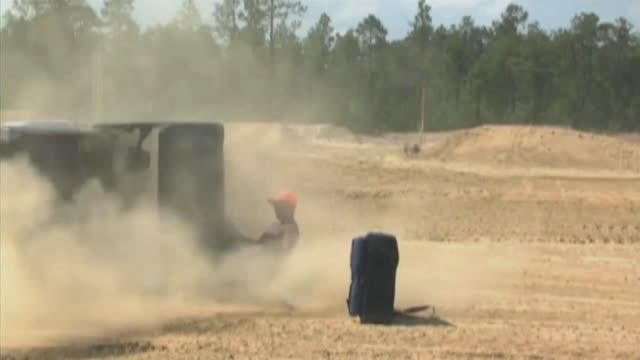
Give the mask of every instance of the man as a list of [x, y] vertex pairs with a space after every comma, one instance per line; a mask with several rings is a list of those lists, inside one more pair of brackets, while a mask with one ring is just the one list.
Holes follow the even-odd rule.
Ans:
[[225, 220], [225, 229], [227, 238], [232, 242], [241, 245], [254, 245], [263, 246], [277, 252], [287, 252], [292, 249], [297, 243], [299, 236], [299, 229], [295, 219], [295, 211], [297, 204], [297, 195], [293, 192], [287, 191], [268, 198], [268, 202], [272, 205], [278, 221], [273, 223], [258, 239], [253, 239], [243, 235], [227, 217]]
[[295, 212], [297, 204], [297, 197], [295, 193], [287, 190], [269, 198], [268, 201], [273, 207], [276, 217], [278, 221], [272, 224], [270, 228], [265, 231], [256, 242], [278, 251], [289, 251], [293, 249], [297, 243], [299, 238], [299, 229], [295, 217]]

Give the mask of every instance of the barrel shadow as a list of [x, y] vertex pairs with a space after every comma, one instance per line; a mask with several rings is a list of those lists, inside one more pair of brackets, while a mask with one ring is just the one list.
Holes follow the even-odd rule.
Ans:
[[443, 327], [455, 327], [454, 324], [439, 317], [434, 315], [430, 316], [421, 316], [410, 314], [397, 313], [394, 316], [389, 326], [420, 326]]
[[[422, 326], [445, 327], [452, 327], [456, 325], [437, 316], [434, 307], [429, 305], [425, 305], [421, 306], [416, 306], [402, 310], [395, 310], [390, 326]], [[425, 313], [429, 313], [426, 315], [421, 315]]]

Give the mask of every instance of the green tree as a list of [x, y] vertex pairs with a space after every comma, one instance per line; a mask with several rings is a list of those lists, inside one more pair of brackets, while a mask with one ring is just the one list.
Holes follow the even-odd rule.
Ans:
[[[265, 3], [265, 8], [264, 12], [267, 18], [267, 27], [269, 35], [270, 58], [273, 60], [276, 41], [276, 37], [279, 33], [285, 36], [297, 30], [300, 25], [300, 18], [304, 15], [308, 8], [298, 0], [263, 0]], [[288, 22], [291, 17], [293, 19], [290, 23]]]
[[477, 60], [484, 53], [484, 33], [483, 29], [476, 26], [473, 19], [466, 15], [458, 26], [454, 25], [451, 30], [446, 41], [446, 46], [450, 60], [451, 72], [451, 76], [454, 86], [455, 107], [459, 108], [462, 95], [465, 85], [468, 81], [473, 67]]
[[535, 123], [539, 123], [542, 115], [552, 115], [545, 109], [549, 109], [554, 99], [554, 74], [553, 65], [555, 61], [552, 51], [552, 40], [549, 36], [536, 22], [529, 26], [526, 37], [522, 46], [521, 55], [523, 60], [521, 68], [520, 79], [521, 83], [519, 87], [524, 98], [524, 106], [526, 109], [524, 113], [524, 121], [529, 121]]
[[221, 40], [229, 44], [235, 40], [239, 30], [239, 16], [241, 1], [239, 0], [224, 0], [221, 2], [217, 2], [214, 6], [214, 14], [213, 12], [214, 23], [213, 28], [215, 32]]
[[308, 65], [308, 69], [312, 75], [317, 76], [325, 72], [328, 66], [332, 48], [335, 40], [334, 30], [331, 24], [331, 19], [326, 13], [322, 13], [316, 25], [310, 29], [304, 42], [304, 51]]
[[190, 30], [194, 31], [199, 29], [203, 24], [201, 15], [199, 10], [196, 5], [194, 0], [184, 0], [175, 20], [176, 25], [181, 28], [186, 30]]
[[103, 7], [101, 10], [101, 14], [110, 32], [113, 34], [122, 35], [120, 34], [129, 35], [139, 32], [139, 27], [133, 18], [134, 0], [105, 0]]
[[360, 46], [364, 53], [370, 58], [374, 55], [376, 51], [382, 48], [387, 43], [386, 39], [388, 32], [384, 25], [382, 23], [379, 18], [371, 14], [359, 23], [356, 29], [356, 34], [358, 38]]
[[476, 86], [482, 89], [478, 94], [482, 94], [489, 111], [502, 122], [511, 122], [517, 115], [516, 111], [520, 95], [518, 86], [520, 71], [523, 59], [520, 52], [524, 38], [519, 30], [524, 27], [528, 16], [526, 11], [519, 6], [510, 4], [502, 14], [500, 21], [494, 21], [491, 31], [491, 36], [488, 46], [478, 61], [475, 65], [475, 72]]
[[267, 15], [261, 1], [265, 0], [243, 0], [243, 9], [239, 14], [239, 18], [243, 21], [244, 25], [241, 31], [242, 40], [255, 51], [263, 47], [266, 42], [266, 37], [265, 33], [266, 29], [265, 20], [267, 19]]
[[90, 69], [91, 57], [98, 38], [99, 19], [91, 7], [84, 0], [22, 0], [14, 2], [4, 34], [0, 52], [2, 57], [3, 87], [11, 89], [11, 95], [7, 96], [3, 88], [3, 99], [18, 107], [28, 106], [36, 109], [41, 108], [49, 109], [52, 114], [59, 116], [84, 117], [90, 112], [91, 83], [83, 80]]
[[573, 126], [581, 128], [591, 128], [596, 120], [595, 113], [595, 80], [596, 69], [595, 65], [598, 48], [598, 33], [599, 17], [595, 14], [582, 13], [572, 19], [571, 34], [571, 44], [568, 56], [569, 62], [568, 74], [573, 80], [567, 84], [570, 86], [568, 93], [570, 104], [570, 112]]
[[640, 38], [630, 22], [623, 18], [604, 23], [593, 13], [578, 13], [568, 26], [556, 29], [542, 29], [521, 6], [510, 4], [490, 26], [478, 26], [470, 15], [450, 27], [434, 26], [427, 0], [419, 0], [406, 38], [389, 41], [386, 27], [375, 15], [368, 15], [343, 34], [335, 34], [330, 16], [322, 14], [301, 40], [297, 35], [306, 7], [298, 0], [217, 0], [211, 25], [201, 17], [194, 0], [184, 0], [172, 23], [140, 30], [133, 17], [134, 0], [105, 0], [99, 18], [85, 0], [13, 0], [13, 5], [0, 24], [0, 107], [32, 107], [52, 115], [81, 119], [91, 114], [96, 75], [102, 73], [104, 107], [110, 117], [127, 118], [251, 116], [269, 114], [279, 118], [301, 114], [300, 118], [329, 119], [359, 131], [414, 130], [421, 115], [421, 99], [424, 92], [426, 123], [428, 129], [449, 129], [491, 122], [548, 124], [566, 124], [582, 129], [617, 130], [640, 130]]
[[427, 48], [433, 32], [433, 27], [431, 13], [431, 7], [427, 4], [425, 0], [418, 0], [418, 11], [413, 20], [410, 24], [411, 30], [408, 37], [411, 42], [420, 49], [424, 50]]
[[343, 34], [337, 33], [333, 54], [330, 61], [329, 72], [329, 76], [331, 80], [332, 95], [330, 103], [333, 104], [333, 108], [336, 118], [336, 122], [354, 129], [361, 130], [369, 126], [370, 119], [367, 114], [366, 110], [367, 106], [363, 96], [363, 92], [366, 88], [366, 84], [363, 80], [366, 73], [361, 65], [361, 51], [358, 38], [354, 30], [350, 29]]

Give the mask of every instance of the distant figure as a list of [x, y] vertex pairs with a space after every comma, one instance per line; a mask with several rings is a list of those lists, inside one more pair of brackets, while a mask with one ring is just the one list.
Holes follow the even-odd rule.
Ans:
[[269, 198], [268, 202], [273, 206], [276, 217], [278, 221], [272, 224], [260, 237], [256, 243], [278, 250], [287, 252], [293, 249], [297, 243], [299, 238], [299, 230], [298, 225], [295, 219], [295, 211], [297, 204], [297, 197], [294, 192], [287, 191], [278, 194]]
[[404, 152], [406, 156], [416, 156], [420, 153], [421, 149], [420, 145], [418, 144], [414, 144], [412, 145], [408, 143], [405, 143], [404, 146]]

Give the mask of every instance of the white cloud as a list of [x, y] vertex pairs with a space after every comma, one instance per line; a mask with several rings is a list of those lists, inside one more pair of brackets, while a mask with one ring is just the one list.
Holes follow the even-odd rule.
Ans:
[[482, 0], [432, 0], [427, 3], [434, 8], [458, 8], [465, 9], [475, 7], [485, 1]]
[[311, 0], [305, 2], [311, 10], [316, 10], [313, 12], [327, 12], [331, 17], [334, 23], [340, 25], [347, 23], [352, 23], [356, 19], [360, 19], [371, 13], [378, 13], [384, 2], [384, 0]]
[[[385, 17], [385, 11], [393, 7], [398, 12], [408, 13], [412, 14], [416, 12], [418, 7], [418, 0], [396, 0], [392, 1], [388, 0], [309, 0], [305, 2], [312, 8], [319, 8], [323, 9], [332, 15], [336, 22], [340, 22], [347, 21], [352, 22], [356, 19], [360, 19], [371, 13], [373, 13], [380, 17]], [[510, 0], [430, 0], [426, 2], [435, 10], [442, 8], [457, 9], [470, 9], [479, 7], [492, 9], [497, 8], [503, 9]]]
[[0, 1], [0, 13], [3, 14], [8, 10], [11, 6], [12, 5], [10, 1]]
[[640, 2], [635, 2], [630, 4], [629, 3], [628, 16], [628, 20], [632, 22], [634, 26], [636, 31], [640, 31]]
[[[493, 18], [498, 18], [499, 16], [506, 8], [512, 1], [510, 0], [493, 0], [487, 2], [483, 8], [482, 14], [486, 16]], [[520, 4], [521, 6], [524, 4]]]
[[[418, 0], [307, 0], [306, 2], [313, 13], [327, 11], [338, 28], [351, 26], [372, 12], [386, 23], [408, 22], [416, 12], [418, 7]], [[437, 18], [440, 13], [462, 13], [487, 18], [495, 18], [503, 11], [511, 0], [428, 0], [427, 2], [432, 8], [432, 17]], [[519, 3], [524, 5], [528, 0], [520, 0]]]
[[[388, 28], [392, 37], [403, 36], [407, 29], [407, 25], [417, 11], [418, 0], [301, 0], [310, 9], [303, 22], [303, 31], [317, 21], [319, 15], [324, 11], [331, 16], [335, 29], [340, 32], [354, 26], [370, 13], [379, 17]], [[551, 26], [556, 26], [567, 21], [580, 9], [591, 8], [604, 16], [611, 14], [609, 9], [615, 9], [616, 16], [625, 15], [640, 31], [640, 0], [613, 0], [608, 7], [603, 8], [601, 0], [516, 0], [518, 4], [528, 9], [533, 17], [537, 13], [543, 15], [538, 20]], [[488, 24], [499, 17], [511, 0], [426, 0], [432, 8], [432, 16], [435, 24], [458, 22], [462, 16], [471, 15], [479, 24]], [[135, 16], [142, 25], [150, 25], [171, 21], [183, 0], [135, 0]], [[210, 21], [214, 3], [222, 0], [196, 0], [204, 20]], [[12, 0], [0, 0], [0, 11], [4, 13], [11, 6]], [[556, 13], [550, 14], [547, 10], [557, 2], [562, 3]], [[86, 0], [99, 10], [104, 0]]]

